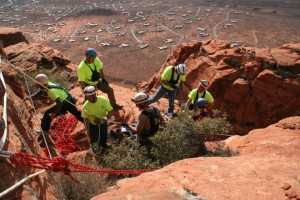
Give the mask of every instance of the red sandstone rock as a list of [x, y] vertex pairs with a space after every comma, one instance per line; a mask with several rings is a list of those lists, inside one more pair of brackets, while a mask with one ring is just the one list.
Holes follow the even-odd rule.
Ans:
[[[277, 189], [286, 182], [293, 184], [294, 180], [290, 174], [299, 175], [299, 125], [299, 116], [283, 120], [265, 129], [254, 130], [244, 137], [236, 136], [226, 140], [229, 147], [240, 152], [240, 156], [229, 158], [197, 158], [177, 162], [157, 171], [141, 175], [133, 179], [125, 179], [117, 183], [117, 187], [111, 189], [109, 193], [101, 195], [100, 199], [146, 198], [151, 199], [180, 199], [184, 197], [186, 188], [208, 199], [240, 199], [247, 194], [250, 199], [285, 199], [285, 193]], [[295, 73], [294, 67], [299, 61], [295, 51], [295, 45], [288, 45], [283, 48], [290, 50], [272, 51], [268, 49], [245, 48], [240, 51], [228, 48], [228, 43], [221, 41], [195, 41], [178, 46], [169, 55], [166, 62], [153, 78], [146, 89], [154, 90], [160, 83], [160, 74], [166, 66], [184, 61], [188, 65], [187, 84], [184, 88], [183, 99], [187, 95], [190, 89], [196, 87], [201, 79], [208, 79], [211, 83], [209, 89], [216, 99], [214, 107], [228, 113], [237, 133], [242, 134], [257, 127], [263, 127], [275, 122], [279, 119], [295, 114], [299, 111], [299, 84], [292, 80], [281, 78], [269, 69], [265, 70], [266, 65], [273, 67], [278, 63], [286, 63], [287, 68], [291, 73]], [[15, 152], [24, 151], [42, 155], [42, 150], [36, 145], [36, 136], [33, 131], [38, 125], [28, 102], [22, 102], [23, 93], [15, 96], [19, 91], [12, 84], [7, 88], [12, 97], [9, 103], [9, 115], [12, 120], [9, 125], [10, 137], [4, 149]], [[49, 67], [60, 73], [64, 74], [70, 81], [76, 82], [76, 66], [71, 64], [60, 52], [40, 44], [30, 44], [20, 43], [6, 48], [9, 60], [15, 65], [29, 71], [36, 71], [36, 62], [41, 62], [43, 67]], [[134, 95], [135, 91], [112, 85], [116, 93], [118, 103], [125, 105], [123, 110], [114, 111], [115, 120], [133, 121], [139, 112], [135, 106], [130, 100]], [[33, 189], [37, 198], [44, 195], [48, 199], [55, 199], [53, 188], [49, 183], [48, 176], [41, 175], [29, 183]], [[4, 161], [0, 171], [1, 180], [7, 180], [6, 185], [0, 185], [1, 192], [16, 181], [15, 173], [19, 173], [17, 168], [11, 168], [10, 162]], [[4, 63], [4, 76], [19, 80], [20, 76], [10, 70], [7, 63]], [[31, 195], [24, 187], [20, 187], [14, 195], [26, 199]], [[164, 112], [168, 104], [167, 99], [161, 99], [156, 105]], [[81, 159], [89, 157], [82, 152], [71, 156]], [[79, 87], [72, 93], [82, 98]], [[278, 52], [289, 54], [287, 62]], [[254, 60], [249, 58], [250, 53], [256, 54]], [[33, 170], [27, 170], [21, 174], [31, 174]], [[241, 77], [242, 72], [246, 73], [247, 77]], [[273, 58], [272, 53], [276, 54], [276, 59]]]
[[[234, 127], [234, 133], [241, 134], [245, 134], [252, 129], [264, 127], [286, 117], [300, 114], [300, 85], [296, 80], [299, 75], [299, 66], [300, 55], [297, 51], [299, 44], [284, 45], [283, 47], [270, 49], [271, 48], [260, 49], [252, 47], [247, 47], [231, 49], [225, 41], [217, 41], [192, 41], [188, 43], [184, 43], [177, 47], [169, 55], [167, 60], [149, 82], [147, 90], [154, 92], [160, 84], [160, 76], [165, 67], [171, 65], [175, 65], [179, 62], [185, 62], [188, 68], [186, 79], [186, 84], [183, 88], [183, 93], [177, 98], [186, 100], [188, 94], [191, 89], [196, 87], [201, 79], [207, 79], [211, 83], [208, 89], [213, 95], [215, 99], [213, 109], [218, 109], [227, 114]], [[244, 79], [244, 83], [237, 87], [240, 79]], [[289, 73], [292, 78], [284, 77]]]
[[288, 183], [284, 183], [283, 187], [281, 187], [285, 190], [289, 190], [291, 187], [292, 186]]
[[285, 194], [287, 197], [292, 198], [296, 198], [297, 196], [296, 191], [293, 189], [286, 191]]
[[[228, 158], [198, 158], [182, 160], [169, 165], [159, 170], [141, 175], [137, 177], [124, 179], [120, 181], [106, 193], [93, 198], [93, 200], [107, 199], [111, 200], [132, 198], [130, 199], [138, 199], [148, 195], [160, 193], [155, 199], [159, 200], [163, 199], [163, 194], [179, 194], [180, 198], [184, 196], [184, 188], [187, 188], [200, 196], [209, 199], [242, 199], [247, 193], [247, 199], [261, 199], [282, 200], [286, 199], [285, 192], [279, 188], [286, 183], [290, 183], [294, 189], [297, 185], [294, 178], [291, 175], [299, 173], [300, 167], [299, 154], [300, 156], [300, 129], [291, 128], [285, 129], [279, 127], [275, 124], [263, 129], [252, 130], [247, 136], [234, 136], [226, 140], [227, 145], [235, 151], [239, 151], [240, 155]], [[292, 117], [280, 121], [279, 124], [300, 124], [300, 117]], [[295, 197], [294, 193], [288, 194]]]
[[19, 29], [6, 27], [1, 27], [0, 32], [0, 40], [4, 41], [3, 42], [3, 46], [6, 47], [12, 45], [14, 45], [18, 43], [23, 42], [28, 43], [27, 39], [25, 37]]

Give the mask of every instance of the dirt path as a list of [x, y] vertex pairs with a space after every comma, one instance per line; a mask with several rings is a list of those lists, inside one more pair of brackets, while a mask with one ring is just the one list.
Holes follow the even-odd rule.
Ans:
[[226, 16], [227, 17], [223, 20], [219, 22], [213, 26], [213, 39], [216, 40], [217, 38], [217, 27], [221, 24], [229, 19], [229, 15], [231, 11], [227, 11]]
[[255, 30], [251, 30], [251, 32], [254, 38], [254, 43], [257, 44], [258, 44], [258, 40], [256, 35], [257, 31]]

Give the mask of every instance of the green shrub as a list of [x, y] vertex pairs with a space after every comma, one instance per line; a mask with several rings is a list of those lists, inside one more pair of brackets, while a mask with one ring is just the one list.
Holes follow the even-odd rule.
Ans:
[[281, 76], [282, 79], [290, 78], [292, 79], [296, 77], [292, 74], [292, 73], [281, 68], [279, 67], [281, 66], [277, 65], [277, 69], [273, 71], [276, 72], [274, 73], [278, 75]]
[[214, 113], [212, 117], [211, 118], [207, 118], [198, 123], [199, 132], [207, 133], [206, 134], [207, 137], [208, 135], [212, 136], [214, 140], [217, 140], [219, 135], [226, 134], [227, 134], [231, 131], [232, 127], [230, 123], [227, 120], [227, 116], [228, 115], [224, 114], [221, 115], [218, 110], [214, 110]]
[[208, 135], [212, 135], [225, 134], [229, 133], [231, 126], [227, 121], [225, 115], [218, 116], [216, 115], [221, 115], [216, 112], [212, 118], [205, 119], [199, 122], [195, 122], [191, 117], [192, 112], [179, 112], [175, 118], [167, 123], [163, 129], [159, 131], [152, 137], [150, 139], [153, 143], [150, 153], [144, 147], [140, 147], [138, 143], [133, 141], [128, 140], [125, 145], [114, 146], [111, 151], [103, 156], [103, 167], [113, 169], [144, 169], [161, 167], [176, 161], [187, 158], [194, 157], [197, 155], [205, 155], [207, 152], [204, 142]]
[[229, 61], [229, 63], [233, 68], [240, 69], [241, 65], [241, 64], [237, 59], [233, 58], [232, 57]]
[[152, 153], [157, 160], [163, 165], [164, 165], [183, 159], [188, 158], [194, 155], [198, 151], [200, 146], [204, 146], [205, 132], [200, 132], [199, 130], [198, 123], [194, 122], [194, 120], [190, 117], [190, 113], [186, 112], [178, 112], [176, 118], [167, 123], [167, 124], [162, 131], [160, 131], [151, 139], [154, 144], [152, 151]]
[[249, 60], [255, 60], [256, 53], [255, 52], [251, 52], [247, 54], [249, 55], [248, 56]]
[[124, 145], [114, 146], [111, 151], [106, 154], [103, 159], [103, 164], [104, 168], [115, 169], [130, 169], [128, 170], [137, 169], [143, 169], [156, 168], [158, 167], [157, 163], [150, 158], [145, 148], [141, 148], [137, 141], [130, 141], [130, 139], [129, 138], [126, 145]]
[[[77, 179], [81, 183], [78, 183], [74, 181], [68, 176], [63, 174], [59, 174], [59, 177], [56, 173], [56, 178], [53, 185], [55, 186], [57, 193], [58, 199], [65, 200], [70, 200], [68, 199], [77, 200], [90, 199], [95, 196], [101, 193], [105, 192], [108, 186], [106, 183], [106, 176], [105, 174], [89, 172], [82, 172], [78, 173], [72, 173], [72, 176]], [[97, 168], [97, 166], [93, 165], [88, 165], [90, 166], [88, 167]]]
[[221, 147], [223, 148], [215, 148], [210, 151], [209, 150], [206, 156], [207, 157], [229, 157], [236, 154], [236, 153], [233, 152], [229, 147], [225, 148]]

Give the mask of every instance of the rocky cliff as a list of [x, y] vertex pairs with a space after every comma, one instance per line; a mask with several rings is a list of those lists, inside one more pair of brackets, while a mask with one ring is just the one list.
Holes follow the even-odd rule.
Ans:
[[210, 81], [209, 91], [213, 94], [215, 101], [213, 108], [227, 113], [230, 121], [234, 127], [234, 133], [240, 135], [248, 133], [251, 129], [265, 127], [276, 122], [281, 119], [290, 116], [299, 115], [300, 111], [300, 44], [288, 44], [278, 48], [269, 48], [261, 49], [253, 47], [241, 47], [231, 48], [229, 42], [218, 40], [209, 40], [207, 41], [192, 41], [188, 43], [183, 43], [175, 48], [169, 55], [166, 61], [158, 72], [153, 77], [150, 81], [142, 86], [153, 92], [160, 84], [160, 76], [165, 67], [183, 62], [187, 65], [186, 85], [183, 88], [183, 92], [178, 98], [186, 101], [188, 93], [191, 89], [196, 88], [201, 79], [206, 79]]
[[[198, 195], [210, 199], [247, 199], [245, 194], [250, 194], [249, 199], [283, 199], [287, 196], [295, 197], [299, 191], [299, 142], [299, 117], [293, 117], [281, 121], [264, 129], [253, 130], [246, 136], [235, 136], [226, 140], [226, 144], [241, 155], [229, 158], [198, 158], [181, 161], [154, 172], [141, 175], [133, 179], [125, 179], [121, 181], [107, 193], [95, 198], [100, 199], [184, 199]], [[145, 88], [153, 92], [159, 84], [160, 74], [167, 65], [184, 62], [188, 65], [187, 83], [189, 87], [185, 87], [181, 98], [185, 99], [190, 89], [196, 87], [200, 79], [208, 79], [211, 83], [209, 88], [216, 100], [214, 108], [227, 113], [235, 128], [235, 133], [246, 134], [248, 130], [260, 127], [265, 127], [286, 117], [299, 114], [299, 64], [299, 45], [286, 45], [276, 49], [261, 49], [245, 47], [231, 48], [226, 41], [196, 41], [181, 44], [172, 51], [161, 68], [148, 83], [142, 85], [141, 89]], [[25, 72], [33, 72], [40, 69], [47, 69], [54, 73], [64, 77], [71, 83], [72, 94], [82, 101], [81, 92], [76, 82], [76, 66], [59, 51], [40, 44], [28, 44], [17, 31], [0, 33], [0, 35], [6, 33], [6, 37], [2, 36], [2, 40], [10, 40], [10, 36], [17, 37], [19, 42], [6, 47], [9, 63], [5, 61], [0, 64], [7, 86], [8, 97], [9, 137], [3, 149], [14, 152], [24, 152], [36, 155], [44, 155], [37, 143], [37, 137], [34, 131], [37, 127], [41, 114], [35, 114], [29, 101], [22, 100], [26, 92], [23, 75], [12, 66], [19, 67]], [[4, 197], [7, 199], [60, 199], [51, 183], [52, 174], [43, 173]], [[12, 164], [6, 159], [0, 158], [0, 191], [4, 190], [27, 175], [32, 174], [35, 170], [17, 167]], [[130, 100], [136, 91], [112, 85], [121, 104], [125, 105], [124, 110], [114, 112], [117, 119], [132, 121], [137, 116], [138, 110]], [[163, 98], [158, 106], [162, 111], [167, 105], [167, 101]], [[4, 93], [4, 89], [1, 85], [0, 90], [2, 98]], [[286, 190], [282, 189], [282, 185], [291, 187]], [[83, 129], [82, 124], [78, 129]], [[1, 98], [1, 107], [3, 103]]]

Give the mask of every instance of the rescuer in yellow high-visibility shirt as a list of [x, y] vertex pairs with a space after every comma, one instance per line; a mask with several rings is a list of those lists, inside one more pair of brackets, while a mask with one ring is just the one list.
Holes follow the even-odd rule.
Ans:
[[79, 82], [82, 89], [83, 91], [87, 86], [91, 85], [94, 86], [103, 92], [107, 94], [109, 99], [110, 103], [114, 109], [121, 109], [123, 106], [117, 104], [116, 101], [114, 92], [113, 88], [109, 86], [109, 83], [105, 78], [103, 70], [103, 64], [99, 58], [97, 56], [97, 52], [92, 48], [88, 48], [86, 51], [85, 56], [86, 56], [84, 60], [80, 63], [77, 70], [78, 78], [78, 82]]

